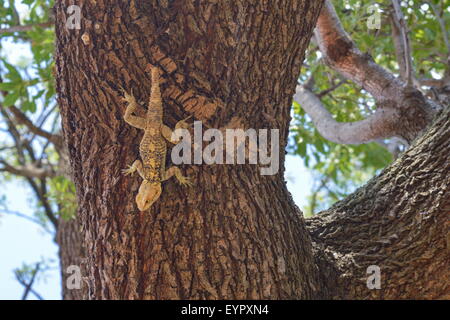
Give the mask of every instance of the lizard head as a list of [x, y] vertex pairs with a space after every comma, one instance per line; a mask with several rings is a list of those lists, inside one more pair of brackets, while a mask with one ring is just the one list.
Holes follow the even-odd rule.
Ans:
[[144, 180], [141, 184], [139, 191], [136, 197], [136, 202], [138, 207], [140, 211], [145, 211], [149, 209], [156, 200], [160, 197], [162, 190], [161, 183], [157, 182], [151, 182]]

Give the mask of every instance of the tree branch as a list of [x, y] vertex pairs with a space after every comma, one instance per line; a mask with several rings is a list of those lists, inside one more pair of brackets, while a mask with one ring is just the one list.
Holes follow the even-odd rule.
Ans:
[[[36, 163], [36, 159], [33, 148], [21, 138], [21, 134], [17, 129], [16, 125], [9, 114], [6, 112], [5, 108], [0, 108], [0, 112], [4, 117], [7, 123], [8, 127], [8, 132], [11, 136], [15, 144], [17, 152], [18, 161], [22, 167], [27, 167], [27, 162], [31, 159], [32, 163]], [[57, 229], [58, 225], [58, 220], [53, 212], [47, 197], [46, 190], [45, 179], [39, 179], [41, 182], [41, 186], [38, 185], [35, 180], [36, 178], [25, 175], [25, 177], [36, 196], [41, 202], [46, 214], [53, 226]], [[27, 152], [28, 157], [25, 156], [25, 149]]]
[[[330, 1], [326, 0], [316, 25], [315, 38], [327, 64], [346, 78], [351, 80], [371, 94], [377, 102], [377, 107], [382, 110], [373, 115], [371, 119], [358, 124], [376, 125], [376, 127], [366, 127], [371, 132], [361, 140], [385, 138], [394, 132], [409, 143], [422, 133], [427, 126], [432, 120], [438, 108], [424, 97], [420, 92], [375, 63], [371, 56], [360, 51], [343, 28], [334, 8]], [[387, 111], [394, 118], [388, 119]], [[388, 121], [385, 125], [381, 124], [383, 119]], [[360, 127], [360, 133], [364, 128]], [[380, 135], [376, 138], [375, 133]], [[349, 138], [344, 141], [350, 141], [350, 136]], [[382, 128], [386, 129], [383, 133]]]
[[54, 235], [54, 233], [50, 230], [39, 220], [33, 217], [27, 215], [20, 212], [3, 209], [0, 209], [0, 211], [1, 213], [9, 215], [18, 217], [29, 221], [30, 222], [34, 223], [41, 227], [48, 233], [51, 235]]
[[21, 300], [26, 300], [30, 292], [34, 294], [39, 300], [43, 300], [42, 296], [32, 289], [32, 285], [33, 285], [38, 272], [39, 272], [40, 264], [41, 263], [37, 263], [35, 268], [32, 273], [32, 277], [28, 283], [24, 280], [20, 274], [16, 272], [16, 278], [19, 283], [25, 287], [25, 289]]
[[25, 165], [11, 165], [0, 158], [0, 162], [3, 166], [3, 168], [0, 168], [0, 172], [8, 172], [12, 174], [24, 177], [31, 178], [44, 179], [48, 177], [55, 177], [56, 173], [50, 168], [46, 168], [29, 163]]
[[18, 25], [7, 28], [4, 28], [0, 29], [0, 34], [9, 33], [20, 32], [29, 31], [35, 28], [36, 27], [46, 28], [50, 27], [54, 25], [54, 22], [49, 21], [49, 22], [40, 23], [27, 25]]
[[443, 36], [444, 41], [447, 49], [448, 57], [448, 63], [450, 63], [450, 47], [449, 34], [444, 20], [441, 14], [443, 14], [443, 10], [439, 11], [436, 5], [431, 1], [427, 1], [427, 4], [429, 4], [433, 11], [440, 25]]
[[397, 112], [393, 109], [389, 108], [378, 109], [374, 114], [363, 120], [355, 122], [344, 123], [340, 123], [336, 121], [315, 94], [302, 86], [298, 86], [295, 94], [294, 99], [299, 102], [304, 110], [312, 119], [316, 128], [323, 137], [332, 142], [343, 144], [360, 144], [370, 142], [379, 139], [388, 138], [396, 135], [395, 124], [398, 120], [399, 116]]
[[425, 78], [418, 79], [418, 82], [423, 86], [433, 87], [440, 88], [450, 84], [450, 78], [445, 77], [441, 79]]
[[394, 8], [393, 24], [397, 30], [396, 31], [399, 35], [399, 40], [395, 47], [399, 49], [399, 52], [405, 69], [404, 72], [404, 79], [407, 83], [408, 86], [412, 86], [414, 76], [412, 58], [409, 39], [405, 19], [401, 7], [399, 0], [391, 0]]
[[[369, 298], [382, 299], [450, 299], [450, 275], [448, 271], [448, 214], [450, 210], [450, 179], [448, 175], [450, 164], [448, 160], [448, 146], [450, 142], [450, 109], [446, 109], [439, 116], [432, 128], [396, 161], [378, 176], [344, 200], [337, 203], [329, 209], [311, 218], [306, 221], [318, 258], [319, 270], [324, 273], [331, 272], [326, 279], [330, 286], [337, 283], [344, 291], [335, 293], [341, 298], [352, 299], [365, 299]], [[381, 290], [368, 290], [366, 283], [368, 277], [367, 268], [373, 265], [379, 266], [381, 270]]]
[[347, 80], [343, 79], [344, 80], [341, 80], [336, 84], [329, 88], [317, 94], [318, 98], [322, 98], [322, 97], [327, 95], [331, 93], [332, 92], [337, 89], [344, 84], [347, 83]]
[[357, 48], [352, 40], [343, 28], [341, 23], [331, 2], [326, 0], [316, 25], [315, 36], [322, 54], [324, 54], [326, 62], [334, 69], [363, 88], [373, 96], [377, 100], [382, 101], [396, 96], [404, 86], [401, 81], [397, 79], [390, 73], [375, 63], [369, 55], [363, 53]]
[[47, 139], [54, 144], [57, 148], [61, 147], [63, 142], [61, 136], [50, 133], [35, 125], [32, 122], [23, 112], [16, 107], [14, 106], [10, 106], [9, 108], [11, 112], [14, 116], [18, 122], [26, 126], [30, 131], [31, 132], [39, 136], [43, 137]]
[[401, 33], [399, 25], [394, 13], [391, 13], [389, 16], [391, 22], [392, 30], [392, 35], [395, 51], [396, 56], [398, 65], [399, 65], [399, 71], [400, 77], [404, 80], [408, 79], [407, 78], [407, 67], [405, 63], [404, 56], [405, 56], [404, 51], [403, 42], [401, 37]]

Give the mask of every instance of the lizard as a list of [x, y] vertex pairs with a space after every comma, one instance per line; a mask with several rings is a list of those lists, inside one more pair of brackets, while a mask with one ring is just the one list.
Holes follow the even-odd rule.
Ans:
[[[181, 170], [174, 165], [166, 170], [165, 164], [167, 149], [166, 141], [176, 145], [180, 140], [172, 138], [173, 131], [163, 123], [163, 104], [160, 89], [160, 76], [158, 67], [152, 67], [151, 72], [151, 93], [148, 108], [145, 117], [134, 115], [139, 113], [139, 107], [133, 94], [129, 94], [122, 88], [124, 97], [122, 98], [127, 105], [124, 117], [125, 122], [134, 127], [145, 131], [139, 147], [140, 159], [135, 160], [132, 165], [121, 171], [126, 175], [132, 175], [137, 171], [140, 176], [143, 180], [141, 184], [135, 200], [140, 211], [146, 211], [157, 201], [162, 192], [162, 182], [167, 180], [174, 176], [180, 185], [187, 186], [191, 186], [193, 182], [187, 177], [183, 176]], [[187, 129], [189, 126], [186, 122], [190, 117], [178, 122], [175, 127], [175, 130], [180, 128]]]

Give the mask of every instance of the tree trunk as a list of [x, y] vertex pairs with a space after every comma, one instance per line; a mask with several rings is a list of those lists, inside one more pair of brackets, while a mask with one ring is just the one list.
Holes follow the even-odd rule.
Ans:
[[[328, 210], [306, 221], [312, 237], [322, 276], [328, 280], [324, 285], [332, 290], [335, 297], [343, 298], [404, 299], [450, 299], [450, 274], [448, 269], [450, 248], [449, 222], [450, 204], [449, 190], [450, 186], [450, 162], [449, 158], [450, 134], [450, 110], [447, 106], [424, 136], [418, 139], [414, 146], [365, 186]], [[381, 290], [367, 290], [367, 268], [372, 265], [379, 266], [381, 273]]]
[[299, 211], [293, 203], [284, 182], [282, 169], [276, 176], [261, 176], [256, 165], [185, 166], [182, 170], [196, 182], [193, 188], [178, 187], [172, 180], [164, 183], [162, 196], [149, 212], [138, 212], [134, 200], [140, 180], [123, 176], [119, 172], [138, 157], [138, 147], [142, 134], [125, 123], [123, 119], [125, 108], [120, 98], [120, 85], [143, 101], [147, 101], [150, 91], [149, 65], [159, 65], [165, 82], [162, 86], [165, 113], [164, 123], [173, 127], [176, 121], [191, 114], [206, 125], [216, 128], [231, 127], [236, 124], [241, 128], [280, 128], [282, 161], [288, 130], [290, 106], [301, 64], [321, 6], [320, 2], [291, 0], [280, 3], [265, 1], [208, 1], [131, 1], [127, 3], [116, 1], [81, 2], [82, 14], [82, 30], [65, 29], [69, 0], [56, 3], [57, 35], [57, 81], [65, 138], [68, 144], [79, 200], [80, 216], [85, 234], [92, 298], [97, 299], [278, 298], [313, 298], [317, 271], [313, 265], [312, 247]]
[[60, 217], [58, 225], [58, 229], [56, 237], [56, 241], [59, 247], [59, 256], [62, 279], [62, 296], [64, 300], [86, 300], [88, 297], [88, 287], [84, 280], [79, 281], [79, 288], [72, 288], [66, 284], [71, 281], [68, 277], [76, 276], [70, 267], [74, 266], [79, 268], [81, 276], [86, 275], [85, 260], [85, 249], [84, 249], [82, 236], [80, 230], [80, 224], [79, 219], [75, 219], [67, 221]]
[[[388, 199], [402, 200], [406, 190], [392, 187], [392, 196], [384, 194], [383, 182], [394, 187], [397, 172], [411, 172], [402, 183], [414, 177], [414, 154], [404, 164], [398, 162], [387, 171], [391, 180], [376, 180], [366, 188], [372, 193], [355, 196], [362, 202], [359, 206], [350, 196], [346, 219], [340, 210], [308, 222], [313, 242], [300, 212], [293, 202], [284, 182], [284, 149], [287, 139], [292, 99], [300, 69], [322, 2], [302, 0], [269, 1], [255, 0], [218, 1], [214, 0], [134, 1], [99, 0], [95, 2], [79, 1], [82, 11], [81, 30], [65, 28], [70, 1], [58, 1], [55, 6], [57, 42], [56, 61], [57, 86], [65, 136], [68, 146], [79, 200], [80, 216], [86, 248], [87, 265], [91, 299], [266, 299], [363, 298], [371, 295], [360, 272], [365, 267], [357, 262], [382, 263], [384, 259], [355, 260], [344, 265], [332, 253], [345, 254], [344, 249], [331, 241], [349, 245], [345, 230], [357, 239], [386, 234], [392, 236], [398, 222], [398, 240], [387, 239], [393, 243], [405, 239], [400, 247], [378, 244], [381, 254], [394, 256], [390, 248], [401, 250], [412, 241], [403, 232], [402, 218], [385, 224], [393, 205]], [[138, 158], [138, 146], [143, 133], [127, 125], [123, 119], [125, 107], [121, 100], [120, 86], [133, 93], [141, 101], [148, 101], [151, 79], [148, 71], [151, 64], [160, 67], [164, 81], [161, 88], [164, 104], [164, 123], [172, 127], [177, 121], [192, 115], [210, 128], [280, 129], [280, 170], [275, 176], [262, 176], [257, 165], [186, 165], [181, 168], [196, 184], [191, 188], [182, 188], [170, 180], [164, 183], [161, 197], [148, 212], [138, 212], [134, 199], [141, 180], [121, 175], [121, 170]], [[415, 297], [428, 291], [403, 291], [400, 283], [389, 285], [387, 297]], [[420, 233], [430, 231], [441, 249], [443, 226], [438, 224], [434, 230], [426, 224]], [[440, 221], [444, 207], [429, 212]], [[400, 269], [388, 269], [395, 281], [405, 279], [397, 276]], [[440, 171], [442, 188], [449, 184]], [[360, 242], [355, 240], [353, 248], [361, 253]], [[381, 205], [369, 196], [380, 194]], [[374, 214], [363, 217], [370, 207]], [[353, 223], [366, 218], [359, 227]], [[444, 199], [448, 189], [442, 189]], [[414, 198], [405, 196], [405, 202]]]

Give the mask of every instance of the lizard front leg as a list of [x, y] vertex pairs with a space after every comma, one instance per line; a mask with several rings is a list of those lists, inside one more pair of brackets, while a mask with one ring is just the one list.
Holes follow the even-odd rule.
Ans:
[[142, 179], [145, 179], [144, 176], [142, 161], [141, 160], [137, 160], [133, 162], [133, 164], [126, 169], [122, 170], [122, 173], [126, 175], [131, 175], [135, 173], [137, 171], [139, 175], [140, 175]]
[[[180, 142], [180, 138], [175, 139], [173, 136], [173, 131], [167, 126], [163, 124], [161, 126], [161, 133], [162, 135], [165, 139], [173, 144], [176, 144]], [[185, 122], [193, 116], [189, 116], [189, 117], [183, 120], [178, 121], [176, 125], [175, 126], [175, 130], [180, 129], [187, 129], [191, 127], [191, 125]]]
[[123, 100], [127, 103], [127, 107], [125, 112], [124, 119], [128, 124], [139, 129], [145, 129], [145, 123], [146, 123], [144, 118], [137, 116], [135, 116], [132, 114], [138, 111], [138, 105], [134, 97], [135, 96], [130, 95], [124, 90], [123, 89], [124, 96]]
[[162, 180], [165, 181], [171, 178], [171, 177], [175, 176], [179, 184], [185, 186], [192, 186], [192, 183], [188, 177], [183, 176], [181, 170], [177, 167], [173, 166], [168, 169], [165, 172]]

